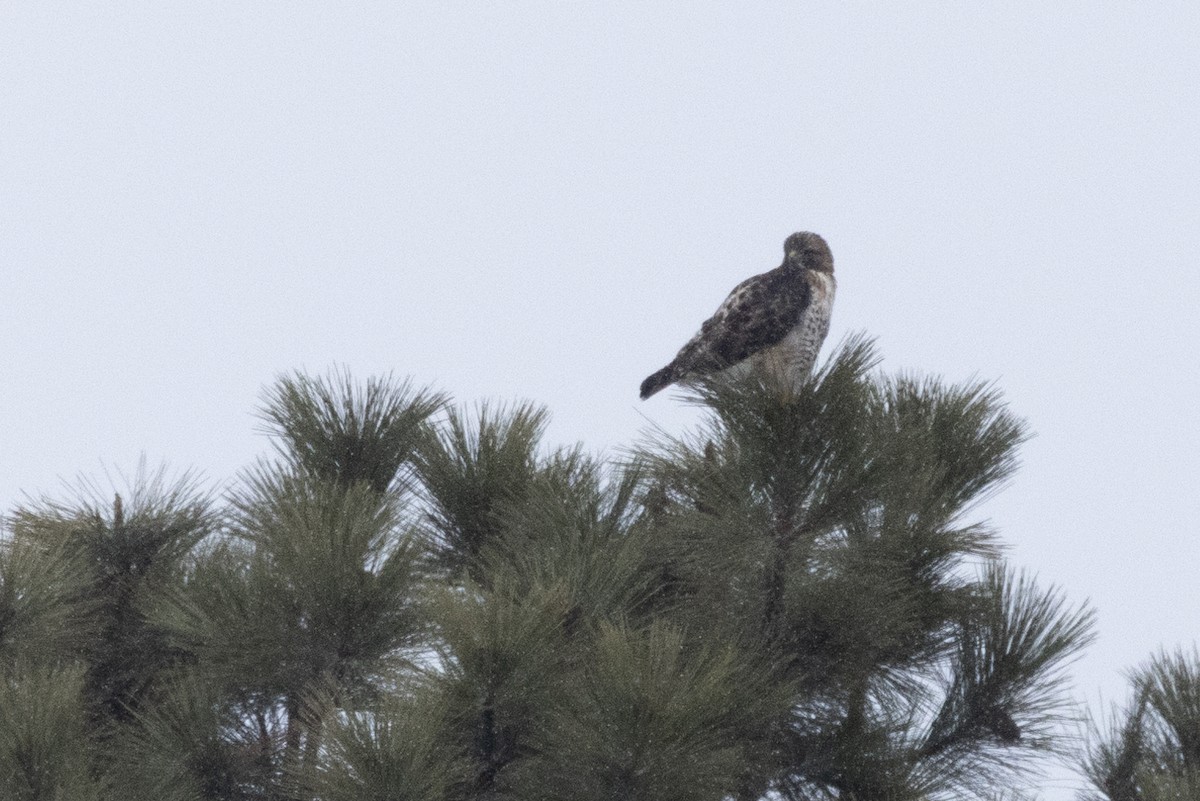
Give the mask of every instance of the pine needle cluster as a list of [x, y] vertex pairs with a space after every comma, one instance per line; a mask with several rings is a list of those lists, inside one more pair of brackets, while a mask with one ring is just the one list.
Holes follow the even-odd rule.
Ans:
[[1132, 698], [1125, 706], [1113, 708], [1105, 721], [1093, 723], [1084, 766], [1094, 790], [1080, 796], [1087, 801], [1170, 801], [1200, 797], [1200, 654], [1194, 648], [1189, 652], [1181, 649], [1157, 654], [1131, 674]]

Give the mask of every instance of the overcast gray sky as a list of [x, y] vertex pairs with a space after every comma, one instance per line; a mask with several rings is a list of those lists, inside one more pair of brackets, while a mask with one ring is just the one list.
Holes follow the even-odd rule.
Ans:
[[[679, 431], [695, 417], [668, 392], [640, 404], [639, 380], [667, 361], [738, 280], [777, 265], [785, 235], [800, 228], [822, 232], [834, 250], [840, 289], [829, 342], [858, 329], [876, 335], [888, 369], [995, 380], [1036, 432], [1012, 487], [981, 509], [1011, 544], [1011, 559], [1099, 609], [1100, 638], [1076, 671], [1081, 698], [1121, 696], [1121, 672], [1161, 646], [1190, 645], [1200, 632], [1200, 434], [1196, 346], [1200, 338], [1200, 5], [1193, 2], [797, 3], [489, 3], [131, 2], [3, 4], [0, 8], [0, 511], [28, 492], [59, 492], [62, 478], [134, 468], [140, 456], [225, 481], [267, 447], [251, 416], [261, 388], [281, 371], [345, 365], [359, 376], [391, 371], [452, 391], [459, 400], [534, 398], [553, 410], [552, 439], [611, 453], [652, 422]], [[1046, 798], [1065, 798], [1074, 780], [1060, 774]]]

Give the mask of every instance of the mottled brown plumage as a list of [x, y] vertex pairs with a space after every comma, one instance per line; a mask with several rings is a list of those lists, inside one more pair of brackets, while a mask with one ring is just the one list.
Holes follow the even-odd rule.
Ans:
[[672, 383], [741, 366], [757, 366], [789, 378], [809, 373], [828, 330], [836, 285], [833, 275], [833, 258], [827, 243], [816, 233], [803, 232], [790, 235], [784, 243], [784, 260], [778, 268], [752, 277], [738, 284], [711, 317], [703, 323], [700, 330], [679, 352], [670, 364], [648, 377], [641, 385], [640, 394], [644, 400]]

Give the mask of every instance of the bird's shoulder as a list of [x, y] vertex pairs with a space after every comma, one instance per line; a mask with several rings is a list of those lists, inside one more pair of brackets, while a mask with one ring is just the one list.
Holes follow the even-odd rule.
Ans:
[[711, 319], [714, 325], [719, 324], [730, 328], [758, 327], [766, 323], [772, 328], [795, 318], [809, 302], [812, 291], [806, 274], [780, 267], [767, 272], [753, 276], [741, 282], [732, 290]]
[[766, 272], [754, 275], [738, 283], [729, 293], [705, 325], [716, 324], [722, 320], [744, 314], [749, 310], [761, 308], [773, 298], [783, 293], [795, 282], [785, 269], [781, 267]]

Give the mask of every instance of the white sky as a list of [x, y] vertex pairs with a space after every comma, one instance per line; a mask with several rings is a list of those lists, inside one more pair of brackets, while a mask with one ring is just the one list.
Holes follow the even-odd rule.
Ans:
[[[638, 382], [667, 361], [738, 280], [777, 265], [785, 235], [804, 228], [825, 234], [837, 259], [839, 294], [830, 342], [861, 328], [877, 336], [888, 368], [995, 380], [1036, 431], [1015, 484], [982, 509], [1012, 545], [1012, 559], [1100, 610], [1100, 639], [1076, 669], [1081, 698], [1121, 697], [1121, 672], [1161, 646], [1190, 645], [1200, 631], [1197, 379], [1200, 231], [1200, 5], [1194, 2], [798, 3], [591, 3], [131, 2], [0, 4], [0, 511], [28, 492], [60, 492], [60, 478], [135, 467], [140, 455], [224, 481], [266, 448], [251, 416], [261, 388], [283, 370], [347, 365], [360, 377], [389, 370], [451, 391], [461, 400], [532, 398], [552, 408], [552, 439], [606, 451], [633, 441], [650, 420], [677, 431], [695, 417], [667, 393], [639, 404]], [[1075, 781], [1063, 773], [1045, 796], [1064, 799]]]

